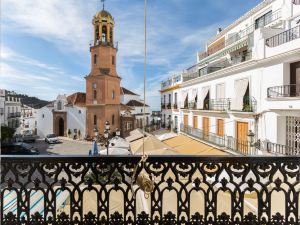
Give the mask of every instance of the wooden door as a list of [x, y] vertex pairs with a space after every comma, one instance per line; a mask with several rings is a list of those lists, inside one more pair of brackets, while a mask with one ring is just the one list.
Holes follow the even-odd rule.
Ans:
[[203, 117], [203, 131], [204, 139], [208, 139], [209, 131], [209, 125], [210, 127], [209, 122], [209, 118], [207, 117]]
[[187, 127], [188, 125], [188, 115], [184, 115], [184, 126]]
[[217, 119], [217, 135], [220, 136], [224, 136], [224, 120], [222, 119]]
[[248, 144], [247, 140], [248, 128], [248, 123], [246, 122], [237, 122], [236, 127], [236, 131], [237, 145], [237, 149], [245, 153], [249, 152], [248, 151]]
[[193, 119], [193, 127], [197, 129], [198, 127], [198, 116], [194, 116]]

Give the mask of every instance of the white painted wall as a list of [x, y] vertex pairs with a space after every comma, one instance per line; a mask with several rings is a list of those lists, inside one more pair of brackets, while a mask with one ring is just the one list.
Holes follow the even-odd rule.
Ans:
[[45, 106], [38, 110], [37, 115], [37, 135], [41, 137], [39, 138], [44, 138], [45, 136], [49, 134], [53, 134], [53, 112], [52, 114], [53, 107], [51, 107]]
[[71, 131], [71, 135], [74, 135], [74, 129], [77, 129], [78, 132], [79, 128], [81, 133], [81, 138], [84, 138], [86, 134], [86, 110], [84, 107], [72, 106], [67, 106], [69, 107], [65, 107], [65, 108], [67, 112], [67, 129], [70, 129]]

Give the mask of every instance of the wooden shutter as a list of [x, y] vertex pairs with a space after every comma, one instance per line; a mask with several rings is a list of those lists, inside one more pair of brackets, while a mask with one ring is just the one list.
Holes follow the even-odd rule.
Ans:
[[184, 115], [184, 126], [188, 126], [188, 115]]
[[224, 136], [224, 120], [222, 119], [217, 119], [217, 135], [220, 136]]
[[207, 117], [203, 117], [203, 129], [204, 139], [207, 139], [209, 134], [209, 125], [210, 127], [209, 122], [209, 118]]
[[243, 151], [241, 152], [247, 153], [248, 151], [248, 144], [247, 140], [248, 128], [248, 123], [246, 122], [237, 122], [236, 129], [237, 146], [238, 150]]
[[194, 116], [193, 119], [193, 127], [197, 129], [198, 127], [198, 116]]

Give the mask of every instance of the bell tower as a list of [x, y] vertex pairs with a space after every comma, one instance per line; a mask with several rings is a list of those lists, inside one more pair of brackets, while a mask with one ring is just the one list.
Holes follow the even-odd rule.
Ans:
[[107, 11], [103, 9], [94, 16], [92, 21], [94, 34], [94, 38], [93, 42], [90, 46], [91, 62], [91, 71], [89, 75], [85, 77], [86, 81], [86, 106], [87, 108], [86, 123], [87, 134], [92, 137], [94, 128], [98, 128], [99, 133], [103, 133], [105, 126], [105, 122], [109, 120], [113, 132], [116, 128], [120, 128], [120, 83], [121, 79], [118, 75], [116, 69], [116, 61], [117, 47], [114, 43], [114, 28], [115, 24], [114, 19], [111, 14]]

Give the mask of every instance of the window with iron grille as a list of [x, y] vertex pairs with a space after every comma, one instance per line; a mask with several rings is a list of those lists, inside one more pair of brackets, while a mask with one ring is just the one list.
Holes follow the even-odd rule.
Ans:
[[300, 149], [300, 117], [296, 117], [288, 116], [286, 119], [286, 141], [287, 146], [298, 149]]

